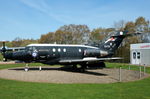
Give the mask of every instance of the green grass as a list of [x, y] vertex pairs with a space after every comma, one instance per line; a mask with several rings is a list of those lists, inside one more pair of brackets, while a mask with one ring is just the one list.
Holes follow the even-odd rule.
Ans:
[[0, 61], [4, 60], [3, 59], [3, 57], [1, 53], [0, 54]]
[[[123, 83], [102, 84], [59, 84], [41, 83], [37, 83], [25, 82], [9, 80], [0, 79], [0, 99], [21, 99], [19, 98], [28, 99], [39, 99], [43, 98], [44, 99], [150, 99], [150, 78], [146, 78], [146, 79], [138, 81]], [[124, 65], [116, 63], [107, 63], [108, 68], [114, 68], [114, 66], [117, 68], [121, 66], [124, 68], [128, 68], [128, 65], [124, 64]], [[17, 66], [24, 66], [24, 64], [14, 64], [12, 65], [5, 65], [4, 67], [0, 65], [0, 68], [8, 68]], [[139, 68], [135, 66], [130, 66], [132, 67], [130, 68], [135, 70]], [[147, 68], [147, 72], [149, 72], [150, 74], [150, 68]], [[33, 65], [42, 65], [40, 64], [30, 64]]]
[[[0, 64], [0, 69], [10, 68], [17, 67], [25, 67], [27, 65], [24, 63], [20, 63], [16, 64]], [[48, 66], [40, 63], [29, 63], [29, 66]]]

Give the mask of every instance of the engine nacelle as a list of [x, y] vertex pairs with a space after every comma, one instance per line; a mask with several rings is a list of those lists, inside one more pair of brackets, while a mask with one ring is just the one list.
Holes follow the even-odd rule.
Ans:
[[106, 51], [101, 50], [97, 49], [88, 49], [84, 51], [84, 56], [87, 57], [103, 57], [108, 55], [108, 52]]

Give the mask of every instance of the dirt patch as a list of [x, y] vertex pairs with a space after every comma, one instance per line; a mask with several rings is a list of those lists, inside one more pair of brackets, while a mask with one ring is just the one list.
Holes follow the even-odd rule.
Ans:
[[[32, 82], [39, 82], [56, 83], [112, 83], [119, 82], [119, 69], [102, 69], [88, 70], [87, 69], [85, 73], [75, 72], [70, 69], [66, 68], [54, 67], [42, 67], [42, 71], [39, 71], [39, 68], [35, 67], [30, 67], [29, 71], [27, 72], [25, 72], [23, 67], [21, 68], [16, 68], [6, 69], [0, 70], [0, 78], [10, 79], [12, 80], [16, 80]], [[139, 71], [135, 71], [122, 69], [122, 82], [126, 82], [131, 81], [140, 80], [139, 77]], [[149, 74], [146, 74], [142, 73], [142, 77], [141, 79], [148, 77], [149, 77]]]

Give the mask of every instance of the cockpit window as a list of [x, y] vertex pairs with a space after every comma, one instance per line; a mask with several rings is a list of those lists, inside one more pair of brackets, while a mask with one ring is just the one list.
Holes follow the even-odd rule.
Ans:
[[30, 46], [28, 47], [26, 47], [27, 52], [28, 51], [32, 51], [33, 48]]
[[36, 47], [33, 46], [32, 49], [34, 52], [36, 49]]

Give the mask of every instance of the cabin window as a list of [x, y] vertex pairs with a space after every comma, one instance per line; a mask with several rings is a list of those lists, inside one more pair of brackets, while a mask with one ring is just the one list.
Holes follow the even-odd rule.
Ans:
[[66, 49], [64, 47], [63, 51], [66, 52]]
[[61, 49], [59, 47], [58, 52], [61, 52]]
[[54, 52], [56, 52], [56, 49], [54, 48], [51, 50]]
[[79, 52], [81, 52], [81, 49], [79, 49]]

